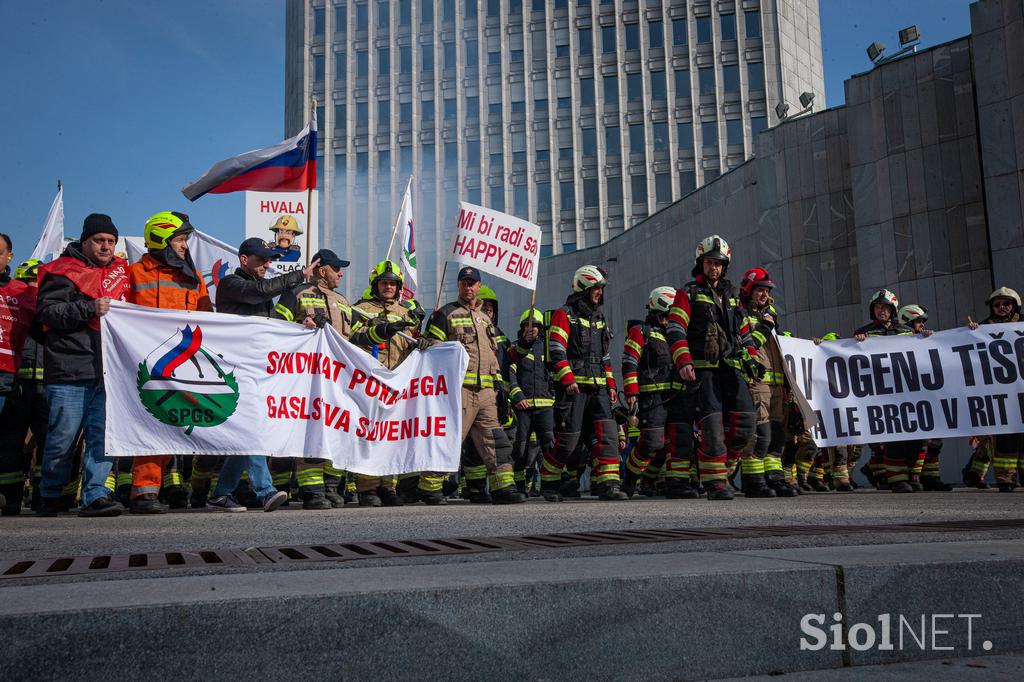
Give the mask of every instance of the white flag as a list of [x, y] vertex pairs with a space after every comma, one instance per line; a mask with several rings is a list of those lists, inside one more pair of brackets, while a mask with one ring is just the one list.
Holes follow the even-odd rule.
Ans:
[[123, 237], [126, 257], [129, 263], [133, 263], [138, 262], [147, 251], [145, 247], [143, 238], [139, 237], [130, 237]]
[[405, 290], [403, 294], [403, 298], [412, 298], [417, 288], [417, 262], [412, 209], [411, 186], [406, 189], [402, 205], [402, 209], [399, 216], [399, 221], [402, 231], [401, 254], [400, 263], [405, 276]]
[[375, 476], [421, 471], [457, 471], [462, 434], [461, 387], [469, 357], [460, 343], [441, 343], [424, 352], [414, 351], [396, 370], [389, 370], [368, 353], [345, 340], [329, 325], [320, 330], [306, 330], [302, 325], [275, 320], [212, 313], [155, 309], [115, 301], [101, 321], [104, 378], [107, 404], [105, 451], [110, 457], [158, 454], [262, 455], [329, 459], [340, 469]]
[[56, 196], [49, 210], [40, 239], [32, 253], [31, 258], [46, 262], [60, 256], [64, 247], [64, 222], [63, 189], [59, 186]]

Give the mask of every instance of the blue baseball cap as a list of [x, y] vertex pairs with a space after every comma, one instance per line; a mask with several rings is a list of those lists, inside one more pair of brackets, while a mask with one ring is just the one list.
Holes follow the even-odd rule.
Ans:
[[281, 254], [273, 249], [271, 245], [262, 239], [257, 237], [252, 237], [244, 241], [240, 246], [238, 250], [239, 256], [246, 255], [253, 255], [271, 259], [275, 259], [280, 258]]
[[479, 271], [475, 268], [468, 266], [463, 268], [459, 271], [457, 279], [458, 281], [469, 280], [477, 282], [481, 282], [481, 277]]

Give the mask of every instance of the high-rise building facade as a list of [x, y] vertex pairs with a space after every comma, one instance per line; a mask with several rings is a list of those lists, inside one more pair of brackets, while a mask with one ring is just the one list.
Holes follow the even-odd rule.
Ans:
[[370, 265], [386, 255], [392, 226], [408, 180], [412, 178], [421, 291], [434, 292], [461, 200], [502, 210], [538, 223], [543, 231], [542, 255], [558, 254], [602, 243], [750, 157], [754, 135], [777, 122], [775, 106], [784, 101], [796, 112], [801, 93], [813, 93], [817, 106], [825, 106], [818, 0], [330, 0], [286, 0], [286, 135], [304, 126], [309, 99], [318, 100], [322, 242], [352, 260], [349, 294], [359, 293]]

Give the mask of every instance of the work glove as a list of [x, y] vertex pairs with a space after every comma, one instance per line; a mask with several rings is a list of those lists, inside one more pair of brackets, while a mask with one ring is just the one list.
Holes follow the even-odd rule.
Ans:
[[405, 321], [396, 321], [394, 322], [389, 322], [379, 327], [379, 332], [382, 337], [390, 339], [392, 337], [397, 333], [413, 326], [412, 323]]
[[423, 351], [431, 347], [434, 343], [432, 340], [425, 337], [419, 337], [417, 340], [416, 348], [421, 351]]
[[743, 360], [743, 366], [744, 370], [750, 378], [756, 381], [761, 381], [764, 377], [766, 371], [764, 366], [753, 357], [746, 355]]

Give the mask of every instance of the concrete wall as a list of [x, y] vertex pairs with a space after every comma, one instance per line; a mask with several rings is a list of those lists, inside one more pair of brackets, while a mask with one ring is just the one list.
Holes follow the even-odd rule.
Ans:
[[987, 0], [971, 5], [973, 63], [985, 192], [987, 196], [987, 220], [994, 278], [998, 286], [1007, 285], [1020, 289], [1023, 284], [1019, 276], [1024, 270], [1024, 0]]
[[971, 40], [969, 36], [887, 64], [846, 81], [849, 157], [862, 301], [868, 301], [873, 290], [883, 286], [894, 291], [903, 303], [924, 304], [930, 311], [930, 324], [939, 329], [963, 324], [991, 289], [988, 249], [984, 239], [985, 223], [971, 65]]

